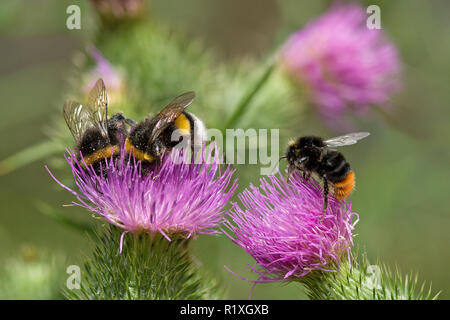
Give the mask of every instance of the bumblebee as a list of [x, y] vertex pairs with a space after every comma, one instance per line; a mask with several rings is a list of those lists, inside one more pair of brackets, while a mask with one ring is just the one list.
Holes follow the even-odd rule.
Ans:
[[63, 107], [63, 116], [75, 140], [78, 159], [81, 160], [81, 155], [86, 166], [93, 165], [95, 171], [100, 174], [100, 163], [103, 159], [120, 154], [120, 147], [128, 133], [126, 125], [134, 123], [133, 121], [125, 118], [122, 114], [118, 113], [108, 119], [108, 99], [105, 86], [103, 80], [99, 79], [92, 90], [88, 93], [88, 101], [86, 105], [73, 101], [66, 101]]
[[351, 194], [355, 186], [355, 175], [345, 157], [339, 152], [330, 148], [351, 145], [371, 134], [364, 132], [359, 132], [357, 133], [352, 133], [325, 140], [319, 137], [313, 136], [305, 136], [289, 143], [285, 156], [288, 163], [288, 170], [287, 181], [294, 170], [298, 170], [302, 172], [305, 179], [309, 179], [314, 172], [323, 182], [323, 189], [324, 199], [323, 208], [324, 214], [328, 204], [329, 187], [331, 186], [333, 190], [333, 196], [339, 201], [344, 199]]
[[195, 96], [195, 92], [187, 92], [175, 98], [155, 116], [149, 116], [144, 120], [132, 127], [128, 136], [125, 142], [125, 147], [128, 154], [133, 154], [135, 158], [142, 161], [147, 164], [159, 164], [162, 156], [171, 150], [186, 138], [184, 142], [188, 143], [193, 148], [203, 143], [206, 139], [206, 130], [204, 124], [194, 115], [184, 110], [193, 102]]

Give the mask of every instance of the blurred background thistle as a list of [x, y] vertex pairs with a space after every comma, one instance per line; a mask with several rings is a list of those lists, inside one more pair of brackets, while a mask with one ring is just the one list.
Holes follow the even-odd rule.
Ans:
[[[61, 298], [56, 288], [64, 286], [66, 266], [83, 262], [81, 252], [88, 253], [88, 243], [82, 230], [89, 230], [93, 220], [77, 208], [61, 210], [59, 204], [71, 203], [72, 197], [53, 184], [44, 169], [44, 163], [61, 170], [59, 175], [67, 178], [63, 183], [70, 185], [70, 171], [64, 166], [63, 149], [74, 144], [61, 116], [62, 102], [69, 97], [79, 101], [94, 77], [106, 72], [117, 85], [110, 104], [112, 112], [122, 111], [132, 118], [141, 119], [181, 92], [195, 90], [198, 96], [190, 109], [204, 121], [207, 127], [221, 128], [223, 122], [263, 75], [273, 53], [282, 46], [290, 35], [330, 8], [332, 1], [220, 0], [171, 1], [151, 0], [133, 19], [134, 9], [104, 11], [99, 17], [89, 1], [76, 1], [82, 12], [81, 30], [66, 30], [66, 9], [73, 1], [27, 0], [6, 0], [0, 2], [0, 94], [2, 98], [0, 169], [0, 246], [1, 276], [0, 292], [11, 292], [3, 298]], [[450, 4], [444, 0], [413, 0], [385, 1], [375, 3], [380, 6], [383, 31], [395, 45], [402, 60], [403, 80], [402, 90], [393, 96], [388, 110], [375, 107], [368, 117], [351, 116], [354, 128], [372, 132], [373, 139], [344, 152], [357, 172], [357, 189], [352, 198], [352, 208], [360, 214], [354, 241], [365, 248], [371, 261], [379, 258], [392, 267], [396, 265], [406, 273], [413, 270], [442, 290], [441, 298], [450, 298], [450, 276], [447, 271], [450, 258], [449, 209], [445, 205], [450, 184], [449, 119], [450, 38], [442, 36], [450, 31]], [[305, 134], [336, 136], [340, 128], [330, 128], [317, 112], [298, 97], [298, 89], [276, 68], [234, 127], [251, 128], [280, 128], [282, 153], [289, 138]], [[229, 299], [247, 299], [250, 285], [224, 269], [223, 265], [248, 278], [252, 275], [247, 267], [255, 262], [224, 236], [207, 238], [200, 236], [192, 249], [207, 271], [220, 276], [227, 289]], [[257, 286], [253, 293], [253, 299], [295, 299], [308, 297], [295, 285], [266, 284]], [[9, 290], [8, 286], [18, 289], [30, 277], [39, 283], [52, 267], [64, 276], [45, 280], [49, 289], [46, 293], [26, 289], [16, 292]], [[255, 165], [236, 166], [240, 190], [259, 180], [259, 166]], [[23, 246], [30, 243], [46, 252], [42, 266], [22, 260]], [[121, 11], [127, 13], [126, 26], [112, 29], [110, 22], [120, 18]], [[51, 260], [63, 251], [66, 260], [53, 264]], [[74, 229], [54, 221], [49, 215], [56, 216]], [[359, 1], [364, 6], [371, 5], [371, 1]], [[11, 271], [23, 273], [12, 276]]]

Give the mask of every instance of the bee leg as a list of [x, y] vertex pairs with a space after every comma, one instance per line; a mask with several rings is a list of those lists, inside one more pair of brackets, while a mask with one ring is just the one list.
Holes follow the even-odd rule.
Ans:
[[326, 177], [327, 176], [322, 176], [323, 184], [323, 194], [324, 198], [323, 207], [323, 215], [321, 221], [320, 219], [321, 223], [325, 217], [326, 210], [328, 205], [328, 198], [329, 190], [328, 181]]
[[127, 118], [123, 120], [125, 121], [124, 122], [130, 126], [132, 127], [136, 125], [136, 122], [134, 120]]
[[307, 181], [309, 180], [311, 176], [311, 172], [309, 172], [303, 171], [303, 178]]
[[154, 165], [153, 171], [154, 169], [154, 174], [153, 178], [154, 182], [159, 176], [159, 171], [161, 167], [162, 163], [161, 158], [157, 158], [154, 162], [153, 167]]
[[290, 176], [293, 172], [295, 168], [295, 167], [291, 165], [288, 167], [288, 171], [286, 177], [286, 183], [290, 182], [289, 181]]
[[200, 145], [195, 145], [193, 140], [195, 139], [193, 138], [190, 146], [191, 154], [191, 163], [196, 164], [201, 163], [202, 159], [200, 151], [201, 150], [199, 146]]

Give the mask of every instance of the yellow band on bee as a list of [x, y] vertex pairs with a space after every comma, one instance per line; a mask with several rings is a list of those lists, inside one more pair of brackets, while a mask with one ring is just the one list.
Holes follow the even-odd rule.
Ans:
[[151, 162], [154, 161], [154, 157], [138, 149], [130, 143], [129, 138], [127, 138], [125, 144], [125, 148], [127, 153], [129, 154], [133, 154], [136, 159], [138, 160]]
[[179, 131], [181, 135], [189, 135], [191, 131], [191, 127], [189, 119], [187, 118], [185, 114], [181, 113], [176, 119], [174, 122], [175, 125]]
[[93, 153], [87, 156], [83, 157], [84, 161], [86, 164], [88, 166], [97, 162], [102, 159], [112, 157], [110, 156], [119, 154], [120, 150], [119, 146], [118, 145], [112, 146], [111, 145], [104, 148], [100, 149]]

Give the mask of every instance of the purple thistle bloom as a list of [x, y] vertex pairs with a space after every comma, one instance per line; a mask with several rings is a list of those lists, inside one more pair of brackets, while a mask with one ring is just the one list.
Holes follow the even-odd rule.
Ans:
[[113, 21], [118, 20], [134, 18], [138, 17], [143, 14], [146, 6], [146, 0], [90, 0], [100, 15], [106, 19]]
[[318, 111], [328, 120], [335, 121], [337, 116], [341, 116], [348, 111], [364, 113], [371, 104], [381, 105], [387, 102], [392, 93], [399, 88], [399, 78], [400, 64], [395, 46], [386, 39], [381, 30], [369, 29], [366, 25], [367, 15], [361, 6], [353, 4], [335, 6], [301, 30], [292, 35], [284, 46], [282, 52], [282, 64], [291, 76], [304, 86], [314, 104], [318, 106]]
[[295, 280], [314, 270], [323, 270], [332, 271], [334, 265], [338, 265], [341, 258], [345, 256], [350, 257], [350, 247], [353, 242], [352, 232], [357, 221], [352, 221], [356, 214], [351, 211], [351, 206], [349, 202], [340, 203], [331, 196], [325, 217], [322, 222], [323, 213], [322, 209], [323, 203], [322, 189], [319, 184], [312, 179], [306, 181], [297, 172], [291, 176], [288, 184], [281, 175], [261, 179], [259, 188], [252, 185], [239, 196], [243, 209], [235, 203], [229, 214], [230, 220], [225, 221], [225, 227], [230, 233], [225, 232], [232, 241], [242, 248], [257, 261], [251, 270], [259, 275], [259, 279], [251, 282], [267, 282], [272, 281]]
[[86, 48], [94, 60], [96, 64], [94, 68], [89, 72], [89, 81], [83, 89], [84, 92], [87, 93], [92, 89], [99, 78], [103, 79], [108, 90], [109, 94], [113, 96], [118, 93], [123, 89], [123, 82], [121, 77], [119, 74], [107, 59], [103, 56], [99, 50], [92, 45], [90, 45]]
[[195, 234], [214, 234], [218, 232], [214, 229], [221, 222], [225, 213], [223, 209], [231, 197], [237, 186], [236, 180], [232, 180], [233, 171], [228, 166], [223, 172], [220, 167], [220, 158], [218, 149], [212, 146], [203, 148], [203, 163], [188, 163], [180, 150], [173, 150], [170, 155], [163, 159], [160, 168], [150, 171], [143, 170], [141, 162], [125, 155], [125, 151], [121, 152], [120, 157], [105, 159], [102, 163], [101, 174], [97, 174], [92, 166], [86, 167], [83, 159], [79, 160], [73, 151], [69, 150], [66, 159], [71, 168], [78, 191], [74, 191], [58, 181], [48, 169], [47, 170], [54, 180], [77, 197], [78, 201], [71, 204], [85, 208], [103, 217], [110, 223], [122, 229], [126, 232], [145, 232], [151, 234], [160, 233], [170, 241], [170, 235], [178, 234], [188, 238]]

